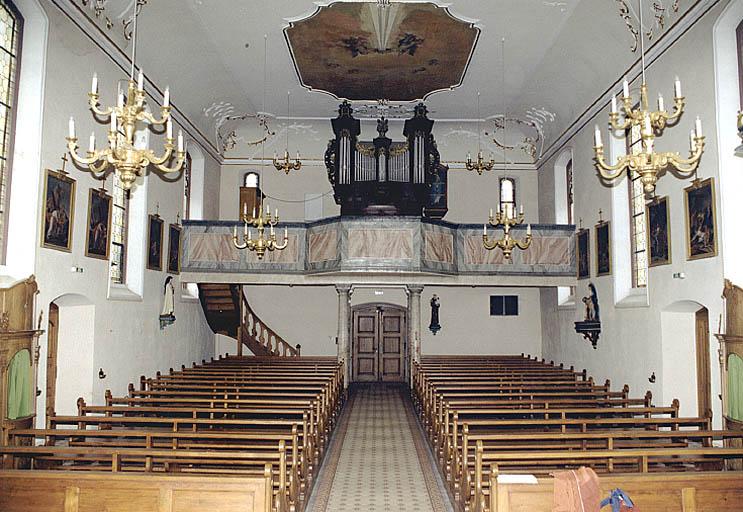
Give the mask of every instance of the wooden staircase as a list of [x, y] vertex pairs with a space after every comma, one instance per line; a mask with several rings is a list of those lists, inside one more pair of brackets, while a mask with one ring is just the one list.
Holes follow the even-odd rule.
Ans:
[[199, 285], [199, 298], [209, 326], [215, 333], [224, 335], [238, 340], [238, 355], [242, 355], [245, 346], [256, 355], [265, 356], [295, 357], [300, 355], [301, 345], [292, 346], [262, 321], [253, 311], [243, 293], [240, 285], [207, 283]]

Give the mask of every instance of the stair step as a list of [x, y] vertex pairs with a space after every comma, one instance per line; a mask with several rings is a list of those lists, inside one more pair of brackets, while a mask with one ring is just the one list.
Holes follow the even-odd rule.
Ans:
[[229, 313], [233, 314], [236, 313], [236, 309], [233, 307], [222, 305], [217, 304], [215, 305], [207, 305], [207, 310], [211, 312]]
[[208, 304], [228, 304], [233, 306], [234, 308], [234, 304], [231, 298], [219, 297], [209, 297], [205, 299]]

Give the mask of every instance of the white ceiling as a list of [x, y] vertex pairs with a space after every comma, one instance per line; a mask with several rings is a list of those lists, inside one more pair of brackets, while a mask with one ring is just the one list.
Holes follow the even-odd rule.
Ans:
[[[557, 115], [553, 125], [547, 127], [547, 138], [557, 136], [638, 58], [630, 50], [632, 39], [619, 13], [619, 3], [615, 0], [453, 0], [448, 2], [452, 13], [461, 18], [476, 21], [482, 32], [463, 85], [459, 89], [434, 94], [427, 102], [434, 120], [477, 118], [476, 93], [481, 91], [481, 116], [486, 117], [506, 111], [519, 116], [531, 108], [543, 108]], [[287, 21], [314, 12], [316, 3], [311, 0], [155, 0], [146, 5], [139, 20], [138, 62], [159, 86], [170, 84], [173, 102], [213, 141], [215, 118], [205, 115], [205, 110], [216, 104], [233, 109], [235, 113], [263, 111], [264, 70], [263, 61], [265, 33], [268, 52], [265, 111], [280, 116], [286, 116], [287, 91], [292, 93], [292, 117], [330, 118], [335, 116], [338, 101], [323, 93], [307, 91], [300, 86], [282, 33]], [[681, 0], [679, 13], [669, 14], [667, 26], [679, 18], [695, 1]], [[109, 0], [107, 8], [115, 11], [133, 0]], [[501, 38], [505, 38], [505, 81], [501, 56]], [[647, 20], [652, 20], [650, 1], [646, 0]]]

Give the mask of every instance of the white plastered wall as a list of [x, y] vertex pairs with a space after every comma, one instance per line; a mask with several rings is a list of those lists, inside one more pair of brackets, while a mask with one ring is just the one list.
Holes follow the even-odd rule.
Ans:
[[[43, 7], [34, 0], [18, 0], [17, 5], [26, 19], [19, 91], [19, 109], [24, 110], [17, 127], [10, 208], [8, 265], [2, 269], [2, 274], [22, 277], [35, 274], [40, 292], [37, 298], [37, 313], [44, 313], [43, 329], [49, 304], [61, 296], [84, 296], [90, 303], [60, 308], [59, 386], [64, 386], [64, 394], [57, 403], [57, 411], [71, 411], [70, 397], [84, 396], [88, 402], [102, 403], [104, 390], [109, 388], [116, 394], [124, 394], [128, 383], [137, 380], [139, 376], [209, 357], [213, 354], [213, 338], [197, 301], [182, 299], [176, 302], [176, 323], [161, 332], [158, 323], [165, 272], [144, 270], [144, 245], [141, 240], [146, 213], [154, 213], [157, 208], [164, 219], [167, 244], [167, 223], [174, 223], [182, 208], [182, 180], [169, 184], [153, 175], [133, 191], [133, 207], [140, 203], [139, 225], [133, 226], [129, 247], [143, 250], [131, 252], [129, 290], [109, 300], [109, 262], [85, 257], [85, 230], [89, 190], [102, 184], [68, 165], [70, 176], [76, 180], [76, 191], [71, 253], [39, 247], [39, 222], [43, 192], [43, 168], [58, 168], [65, 149], [67, 121], [71, 115], [75, 117], [81, 139], [94, 130], [99, 141], [105, 140], [105, 126], [95, 123], [87, 107], [87, 92], [93, 71], [99, 74], [103, 104], [114, 102], [117, 80], [126, 77], [119, 68], [51, 3], [45, 2]], [[219, 164], [205, 156], [203, 187], [212, 199], [204, 207], [204, 215], [218, 216]], [[45, 333], [40, 339], [39, 388], [43, 391], [37, 402], [38, 424], [44, 423], [47, 340]], [[105, 379], [98, 379], [98, 368], [104, 369]], [[153, 137], [153, 146], [160, 144], [158, 137]], [[70, 272], [74, 266], [83, 272]]]
[[[606, 126], [609, 114], [607, 109], [587, 123], [568, 143], [573, 150], [574, 164], [576, 219], [582, 218], [584, 227], [591, 227], [591, 280], [596, 286], [601, 307], [602, 332], [596, 351], [574, 329], [573, 322], [582, 319], [582, 309], [557, 309], [555, 290], [543, 290], [542, 295], [544, 357], [586, 369], [600, 381], [610, 377], [615, 387], [629, 383], [632, 396], [642, 396], [647, 389], [652, 390], [655, 403], [666, 405], [675, 394], [677, 376], [669, 366], [678, 357], [686, 368], [695, 356], [686, 339], [675, 336], [668, 329], [673, 322], [662, 315], [674, 302], [687, 301], [709, 308], [711, 330], [716, 331], [719, 317], [722, 313], [723, 261], [722, 256], [687, 262], [685, 240], [684, 189], [690, 183], [667, 174], [658, 182], [657, 195], [669, 197], [671, 230], [672, 261], [670, 265], [650, 268], [648, 289], [637, 293], [625, 288], [626, 271], [614, 272], [609, 276], [596, 277], [595, 232], [599, 209], [616, 224], [611, 231], [615, 238], [625, 215], [614, 211], [614, 207], [625, 209], [624, 191], [613, 187], [627, 187], [626, 178], [612, 186], [601, 185], [593, 165], [593, 125]], [[663, 92], [667, 98], [671, 95], [675, 75], [681, 78], [687, 108], [677, 127], [669, 127], [656, 144], [657, 150], [687, 152], [688, 134], [697, 115], [704, 121], [707, 146], [699, 171], [700, 178], [714, 177], [717, 192], [721, 190], [718, 149], [721, 143], [714, 121], [716, 117], [713, 53], [713, 27], [725, 6], [718, 5], [712, 9], [659, 59], [648, 68], [647, 79], [651, 95]], [[714, 424], [720, 427], [720, 378], [715, 345], [710, 334], [710, 351]], [[542, 219], [554, 208], [549, 199], [554, 193], [553, 173], [540, 172], [540, 182]], [[629, 260], [629, 245], [616, 239], [612, 243], [614, 266], [619, 258]], [[720, 206], [720, 193], [717, 198], [720, 247], [725, 247], [725, 225], [727, 214]], [[685, 391], [681, 406], [685, 412], [697, 410], [696, 395]], [[541, 170], [552, 170], [555, 161], [555, 156], [539, 165]], [[586, 280], [577, 283], [579, 297], [588, 294]], [[656, 374], [655, 384], [648, 381], [652, 373]], [[673, 278], [676, 273], [682, 273], [686, 279]], [[695, 55], [691, 66], [689, 55]]]

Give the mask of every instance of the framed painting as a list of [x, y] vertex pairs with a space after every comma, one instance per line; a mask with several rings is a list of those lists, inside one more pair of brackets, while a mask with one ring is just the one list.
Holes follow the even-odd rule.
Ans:
[[577, 232], [576, 239], [576, 251], [577, 273], [577, 279], [585, 279], [590, 277], [590, 231], [587, 229], [581, 229]]
[[611, 274], [611, 255], [610, 232], [610, 221], [602, 221], [595, 226], [596, 232], [596, 254], [597, 276], [602, 276]]
[[670, 264], [672, 260], [671, 255], [670, 235], [671, 237], [670, 217], [668, 197], [657, 197], [652, 201], [646, 205], [647, 233], [648, 261], [648, 266], [651, 267]]
[[687, 259], [692, 260], [717, 256], [716, 212], [714, 182], [713, 177], [705, 180], [695, 180], [692, 185], [684, 189], [685, 193], [686, 235]]
[[176, 274], [180, 274], [181, 233], [181, 226], [177, 224], [169, 224], [169, 243], [168, 247], [167, 270], [168, 273]]
[[42, 247], [70, 252], [72, 241], [72, 227], [74, 223], [74, 214], [76, 181], [65, 174], [47, 169], [45, 173], [43, 213], [42, 218], [41, 243]]
[[86, 248], [85, 255], [92, 258], [105, 259], [109, 259], [110, 236], [112, 216], [112, 196], [108, 195], [104, 189], [95, 189], [91, 188], [89, 191], [89, 199], [87, 220], [86, 243]]
[[147, 268], [151, 270], [162, 270], [162, 252], [164, 223], [158, 214], [154, 215], [149, 215], [148, 222]]

